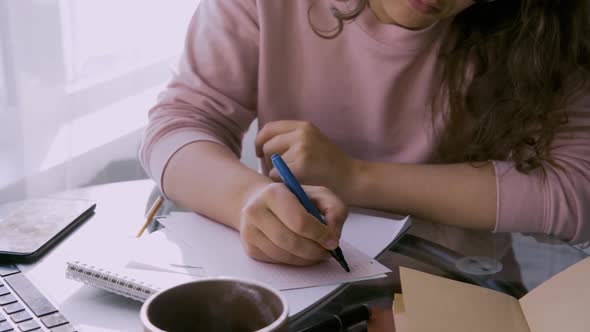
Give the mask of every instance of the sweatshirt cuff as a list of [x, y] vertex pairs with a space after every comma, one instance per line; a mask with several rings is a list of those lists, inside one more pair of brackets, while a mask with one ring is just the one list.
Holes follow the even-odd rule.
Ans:
[[163, 187], [163, 176], [169, 161], [175, 153], [188, 144], [198, 141], [207, 141], [225, 145], [222, 141], [212, 135], [201, 132], [191, 131], [175, 131], [161, 138], [155, 142], [151, 148], [152, 153], [150, 155], [148, 163], [149, 167], [149, 172], [151, 176], [157, 183], [161, 192], [165, 198], [168, 198]]
[[544, 233], [545, 227], [545, 218], [544, 189], [542, 185], [542, 181], [532, 174], [525, 174], [518, 172], [512, 162], [500, 161], [493, 161], [496, 177], [497, 204], [495, 232]]

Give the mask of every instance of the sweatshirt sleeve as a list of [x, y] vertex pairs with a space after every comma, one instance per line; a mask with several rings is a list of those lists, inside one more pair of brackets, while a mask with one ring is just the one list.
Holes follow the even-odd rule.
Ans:
[[590, 89], [585, 89], [573, 97], [567, 105], [568, 122], [558, 129], [551, 147], [551, 153], [556, 165], [544, 163], [545, 178], [540, 170], [527, 174], [523, 174], [515, 170], [513, 163], [504, 161], [495, 161], [495, 167], [498, 197], [496, 231], [505, 232], [544, 233], [574, 243], [590, 241]]
[[254, 0], [229, 1], [224, 0], [202, 0], [191, 21], [187, 34], [183, 53], [171, 80], [165, 89], [159, 96], [156, 104], [148, 113], [149, 119], [139, 154], [142, 165], [150, 177], [158, 183], [161, 189], [164, 170], [168, 162], [175, 152], [189, 143], [202, 140], [219, 143], [229, 148], [239, 157], [241, 153], [241, 139], [256, 115], [256, 91], [258, 64], [259, 33], [256, 4]]

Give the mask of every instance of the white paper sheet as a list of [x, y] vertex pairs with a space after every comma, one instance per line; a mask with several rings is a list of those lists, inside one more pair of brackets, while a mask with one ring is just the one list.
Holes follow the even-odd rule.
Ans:
[[126, 256], [128, 263], [125, 267], [137, 269], [187, 274], [198, 276], [206, 276], [206, 273], [201, 264], [197, 256], [192, 254], [193, 250], [180, 239], [167, 230], [163, 229], [159, 231], [151, 234], [144, 234], [141, 238], [132, 240], [128, 242], [128, 252]]
[[[171, 233], [180, 238], [193, 249], [193, 253], [202, 264], [209, 276], [230, 276], [251, 279], [266, 283], [278, 289], [283, 290], [338, 284], [380, 276], [392, 271], [353, 246], [342, 240], [340, 246], [351, 270], [350, 274], [345, 272], [333, 258], [313, 266], [298, 267], [263, 263], [250, 258], [243, 249], [237, 232], [225, 226], [193, 213], [174, 213], [166, 218], [159, 220]], [[391, 234], [389, 238], [393, 238], [396, 234]]]

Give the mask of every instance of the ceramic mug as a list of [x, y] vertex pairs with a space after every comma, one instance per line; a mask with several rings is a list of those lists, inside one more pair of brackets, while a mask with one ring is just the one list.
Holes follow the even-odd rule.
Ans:
[[286, 300], [279, 291], [261, 283], [237, 278], [207, 278], [179, 285], [152, 295], [146, 300], [141, 308], [140, 316], [145, 332], [208, 331], [222, 332], [226, 331], [247, 332], [287, 332], [288, 306]]

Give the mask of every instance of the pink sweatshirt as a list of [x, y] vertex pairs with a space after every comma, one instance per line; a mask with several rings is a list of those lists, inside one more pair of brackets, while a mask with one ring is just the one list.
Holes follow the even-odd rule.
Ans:
[[[345, 26], [343, 33], [333, 40], [322, 39], [313, 32], [308, 22], [308, 8], [313, 3], [317, 4], [311, 12], [312, 21], [319, 29], [329, 29], [336, 25], [328, 7], [333, 1], [291, 0], [202, 0], [189, 28], [184, 55], [172, 80], [149, 115], [149, 121], [140, 155], [141, 161], [149, 175], [160, 184], [164, 168], [173, 154], [188, 143], [203, 140], [226, 145], [239, 156], [242, 136], [254, 119], [258, 118], [260, 127], [271, 121], [290, 119], [310, 121], [352, 157], [364, 160], [411, 163], [427, 163], [432, 160], [436, 138], [433, 132], [430, 103], [432, 96], [440, 87], [437, 54], [442, 38], [450, 22], [442, 21], [424, 30], [412, 31], [393, 25], [381, 24], [370, 10], [365, 10], [356, 21]], [[590, 240], [590, 93], [579, 94], [568, 103], [569, 121], [566, 132], [559, 132], [553, 144], [553, 156], [564, 169], [544, 165], [548, 177], [545, 182], [539, 172], [527, 175], [517, 172], [510, 161], [494, 161], [498, 188], [496, 232], [545, 233], [575, 242]], [[435, 123], [439, 130], [442, 123], [439, 118]]]

